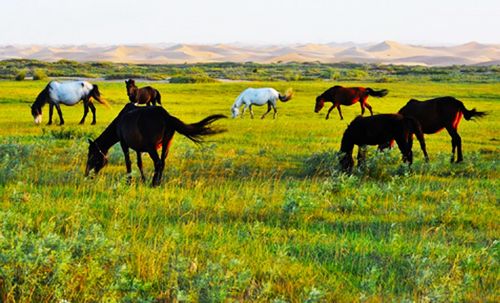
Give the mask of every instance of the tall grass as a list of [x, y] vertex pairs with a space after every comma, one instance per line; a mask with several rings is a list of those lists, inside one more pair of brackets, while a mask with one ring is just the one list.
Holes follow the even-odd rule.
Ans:
[[454, 95], [469, 107], [489, 111], [490, 115], [476, 122], [464, 121], [460, 124], [465, 162], [458, 165], [450, 165], [451, 140], [446, 132], [426, 137], [431, 163], [425, 163], [419, 149], [414, 149], [415, 161], [411, 168], [402, 164], [397, 150], [379, 153], [369, 147], [366, 165], [346, 176], [338, 168], [338, 151], [343, 130], [360, 111], [359, 106], [343, 107], [345, 121], [335, 116], [328, 120], [313, 111], [315, 97], [328, 87], [328, 82], [171, 84], [150, 83], [162, 92], [162, 102], [169, 112], [186, 122], [195, 122], [210, 114], [226, 113], [239, 92], [249, 86], [272, 86], [281, 91], [291, 86], [295, 92], [293, 101], [279, 104], [277, 120], [237, 119], [217, 122], [230, 131], [214, 137], [204, 145], [198, 147], [179, 134], [175, 135], [160, 188], [149, 187], [153, 166], [147, 154], [142, 158], [149, 181], [143, 185], [135, 166], [131, 185], [127, 184], [123, 155], [118, 145], [110, 149], [110, 163], [96, 176], [85, 178], [83, 174], [87, 150], [87, 138], [96, 138], [127, 101], [123, 83], [99, 82], [101, 93], [112, 105], [111, 110], [97, 105], [97, 126], [78, 125], [83, 109], [79, 106], [62, 108], [67, 126], [34, 126], [28, 107], [45, 84], [38, 82], [0, 82], [0, 297], [3, 302], [199, 302], [248, 301], [273, 302], [432, 301], [498, 301], [499, 286], [498, 167], [498, 89], [494, 84], [362, 83], [373, 88], [389, 88], [390, 94], [382, 99], [369, 99], [376, 113], [395, 112], [411, 97], [423, 99], [441, 95]]

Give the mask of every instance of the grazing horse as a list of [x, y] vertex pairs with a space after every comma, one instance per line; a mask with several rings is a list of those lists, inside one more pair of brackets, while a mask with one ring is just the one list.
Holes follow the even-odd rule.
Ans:
[[[177, 118], [170, 115], [163, 107], [138, 107], [131, 103], [128, 103], [119, 114], [95, 141], [89, 140], [89, 148], [85, 174], [86, 177], [92, 169], [97, 173], [107, 164], [107, 154], [109, 149], [115, 144], [119, 142], [123, 151], [129, 180], [131, 171], [131, 162], [129, 154], [129, 147], [137, 152], [137, 165], [140, 171], [142, 180], [145, 181], [142, 165], [141, 152], [147, 152], [153, 160], [155, 170], [152, 182], [152, 186], [158, 186], [161, 180], [166, 158], [169, 150], [174, 133], [178, 132], [196, 143], [201, 143], [204, 136], [216, 134], [225, 131], [211, 128], [208, 126], [213, 122], [227, 116], [221, 115], [211, 115], [197, 123], [189, 124], [185, 124]], [[159, 156], [157, 150], [161, 146], [161, 156]]]
[[266, 115], [270, 112], [272, 107], [274, 111], [273, 119], [275, 119], [277, 114], [277, 110], [276, 108], [278, 99], [283, 102], [287, 102], [293, 97], [293, 93], [291, 89], [287, 90], [286, 95], [281, 95], [279, 92], [272, 88], [246, 88], [237, 98], [231, 108], [232, 116], [235, 119], [239, 114], [239, 108], [244, 105], [241, 115], [242, 118], [246, 109], [249, 108], [250, 113], [252, 120], [254, 116], [252, 108], [252, 105], [263, 106], [261, 105], [267, 104], [268, 106], [267, 112], [262, 115], [261, 119], [264, 119]]
[[414, 133], [419, 141], [426, 160], [428, 162], [428, 157], [425, 145], [425, 141], [423, 135], [420, 124], [416, 119], [398, 114], [381, 114], [373, 116], [365, 117], [358, 116], [351, 122], [345, 131], [342, 138], [340, 151], [344, 153], [340, 163], [343, 170], [350, 172], [354, 164], [352, 156], [354, 145], [358, 145], [358, 166], [365, 159], [364, 150], [364, 145], [376, 145], [390, 141], [396, 141], [403, 157], [403, 162], [407, 162], [411, 165], [413, 161], [413, 156], [410, 141]]
[[67, 82], [50, 81], [44, 89], [39, 94], [31, 107], [31, 113], [36, 124], [42, 123], [42, 107], [47, 103], [49, 103], [49, 118], [48, 125], [52, 125], [53, 108], [55, 107], [58, 113], [60, 120], [60, 125], [64, 125], [64, 121], [60, 107], [60, 104], [72, 106], [83, 100], [84, 110], [84, 114], [79, 124], [83, 124], [90, 108], [93, 115], [92, 125], [96, 124], [96, 109], [90, 98], [93, 98], [102, 104], [109, 106], [101, 97], [98, 86], [85, 81], [65, 81]]
[[[458, 126], [463, 116], [466, 120], [470, 120], [475, 117], [481, 118], [487, 114], [475, 109], [467, 110], [462, 102], [452, 97], [441, 97], [424, 101], [412, 99], [402, 108], [398, 112], [405, 116], [412, 117], [419, 121], [424, 134], [433, 134], [438, 132], [445, 128], [448, 132], [452, 139], [452, 153], [451, 162], [454, 163], [455, 153], [455, 149], [457, 149], [457, 158], [456, 163], [463, 161], [461, 138], [458, 133]], [[380, 147], [383, 148], [388, 146], [386, 144]]]
[[369, 96], [379, 97], [383, 97], [388, 94], [388, 90], [384, 89], [379, 91], [376, 91], [370, 88], [356, 87], [349, 87], [335, 86], [330, 88], [324, 92], [316, 98], [315, 111], [317, 113], [323, 108], [325, 102], [332, 102], [333, 104], [326, 115], [326, 119], [329, 119], [330, 112], [336, 107], [337, 107], [341, 120], [344, 120], [341, 112], [340, 105], [344, 105], [348, 106], [359, 102], [361, 106], [361, 115], [363, 115], [365, 111], [365, 107], [369, 109], [371, 115], [373, 115], [372, 108], [366, 101]]
[[135, 81], [132, 79], [128, 79], [130, 80], [125, 80], [126, 86], [127, 94], [129, 98], [130, 102], [134, 103], [150, 105], [151, 103], [155, 106], [157, 102], [161, 107], [161, 96], [158, 90], [150, 86], [139, 88], [135, 85]]

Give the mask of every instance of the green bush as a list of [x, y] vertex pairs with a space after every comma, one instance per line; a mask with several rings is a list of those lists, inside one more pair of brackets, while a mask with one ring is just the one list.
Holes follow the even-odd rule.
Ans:
[[20, 71], [16, 74], [15, 79], [17, 81], [23, 81], [25, 79], [26, 75], [26, 71]]
[[220, 82], [206, 75], [194, 75], [192, 76], [178, 76], [170, 78], [169, 82], [172, 83], [213, 83]]
[[48, 78], [48, 77], [44, 70], [40, 69], [35, 69], [33, 72], [33, 80], [44, 80]]

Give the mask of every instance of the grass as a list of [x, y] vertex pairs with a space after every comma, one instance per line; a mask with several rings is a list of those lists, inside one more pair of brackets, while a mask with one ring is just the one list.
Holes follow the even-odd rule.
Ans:
[[[229, 109], [236, 96], [248, 86], [272, 86], [282, 91], [291, 86], [295, 92], [293, 101], [279, 104], [277, 120], [228, 119], [217, 124], [229, 129], [227, 133], [215, 136], [202, 146], [196, 146], [180, 135], [175, 136], [161, 188], [150, 188], [149, 183], [153, 168], [148, 156], [143, 162], [149, 179], [147, 184], [142, 184], [135, 166], [132, 185], [127, 185], [123, 155], [116, 145], [110, 152], [110, 164], [95, 178], [84, 178], [83, 173], [87, 150], [87, 138], [95, 138], [116, 115], [126, 101], [125, 86], [121, 81], [98, 83], [104, 98], [112, 104], [111, 110], [97, 104], [97, 126], [78, 126], [84, 106], [62, 107], [66, 126], [35, 126], [28, 108], [45, 82], [0, 82], [0, 297], [2, 302], [186, 302], [257, 301], [271, 302], [394, 301], [499, 301], [498, 147], [500, 91], [497, 84], [443, 83], [339, 83], [389, 89], [389, 95], [381, 99], [368, 99], [376, 113], [395, 112], [411, 98], [422, 99], [445, 95], [456, 96], [469, 108], [488, 111], [489, 115], [479, 121], [462, 121], [459, 130], [463, 140], [464, 164], [449, 164], [451, 140], [446, 132], [426, 137], [431, 162], [426, 164], [419, 149], [414, 147], [415, 162], [411, 170], [401, 164], [397, 150], [380, 153], [370, 148], [366, 166], [346, 175], [339, 173], [336, 159], [343, 130], [360, 111], [359, 106], [343, 107], [344, 120], [340, 121], [336, 111], [325, 121], [326, 108], [319, 115], [313, 112], [315, 96], [334, 84], [330, 82], [281, 82], [178, 84], [150, 83], [162, 93], [162, 102], [169, 112], [186, 122], [195, 122], [210, 114], [221, 113], [230, 114]], [[256, 107], [256, 116], [266, 110]], [[48, 120], [45, 106], [44, 123]]]

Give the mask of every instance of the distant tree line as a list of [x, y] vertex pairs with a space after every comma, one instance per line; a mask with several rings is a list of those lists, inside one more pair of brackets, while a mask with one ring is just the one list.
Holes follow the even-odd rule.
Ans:
[[67, 60], [62, 60], [55, 62], [45, 62], [36, 60], [18, 59], [0, 60], [0, 79], [11, 79], [22, 80], [26, 79], [43, 80], [50, 77], [99, 78], [110, 80], [115, 79], [137, 78], [151, 80], [169, 80], [174, 83], [214, 82], [218, 79], [259, 81], [369, 81], [384, 82], [407, 81], [437, 81], [460, 82], [500, 82], [500, 66], [458, 66], [436, 67], [373, 64], [335, 63], [331, 64], [317, 62], [297, 63], [281, 63], [262, 64], [250, 62], [244, 63], [225, 62], [221, 63], [185, 64], [136, 64], [101, 62], [79, 62]]

